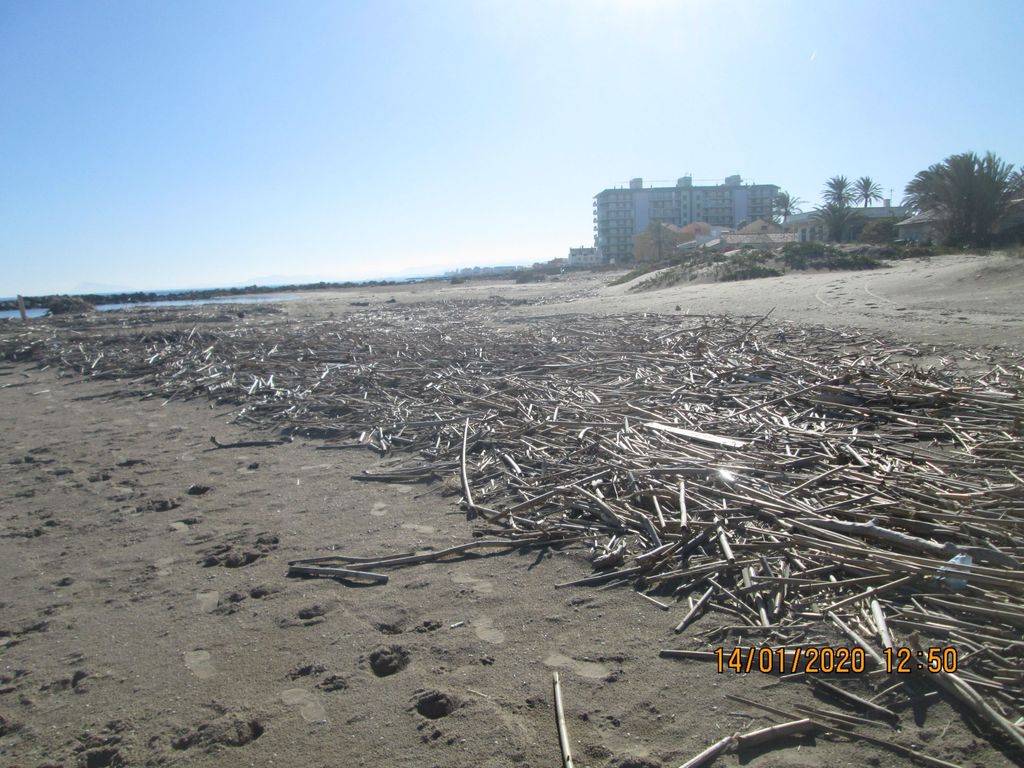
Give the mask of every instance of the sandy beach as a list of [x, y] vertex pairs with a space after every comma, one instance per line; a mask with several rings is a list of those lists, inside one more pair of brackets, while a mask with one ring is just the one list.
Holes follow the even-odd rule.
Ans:
[[[0, 763], [11, 766], [445, 766], [553, 766], [561, 762], [552, 695], [552, 672], [558, 671], [575, 765], [599, 768], [675, 768], [723, 737], [767, 726], [781, 719], [727, 697], [734, 694], [789, 713], [816, 701], [806, 685], [775, 675], [717, 673], [712, 664], [658, 657], [681, 640], [671, 630], [688, 608], [685, 599], [666, 612], [624, 588], [554, 588], [594, 572], [585, 550], [571, 546], [515, 549], [390, 570], [387, 585], [286, 577], [289, 561], [340, 552], [358, 557], [437, 550], [471, 541], [474, 522], [467, 520], [457, 470], [427, 482], [364, 482], [358, 476], [387, 469], [401, 453], [337, 447], [338, 439], [299, 435], [272, 445], [280, 434], [237, 418], [241, 403], [154, 395], [140, 377], [92, 377], [24, 353], [30, 339], [48, 337], [74, 347], [74, 320], [8, 321], [0, 333], [8, 359], [0, 363], [0, 419], [6, 436], [0, 492]], [[614, 274], [575, 273], [534, 285], [501, 281], [421, 284], [309, 294], [269, 308], [162, 312], [152, 316], [117, 313], [88, 320], [88, 331], [157, 344], [172, 334], [219, 334], [236, 327], [268, 337], [360, 313], [439, 306], [456, 315], [465, 305], [503, 332], [565, 317], [585, 331], [589, 318], [668, 318], [683, 327], [689, 318], [718, 315], [764, 320], [758, 334], [811, 325], [888, 339], [894, 348], [912, 348], [921, 367], [975, 369], [982, 359], [1019, 367], [1024, 346], [1024, 261], [997, 253], [910, 260], [872, 271], [804, 274], [725, 284], [684, 285], [643, 294], [607, 285]], [[898, 729], [883, 723], [863, 730], [958, 766], [1018, 765], [1022, 755], [944, 696], [934, 693], [899, 714]], [[721, 755], [714, 766], [907, 766], [921, 763], [864, 741], [819, 734]], [[842, 682], [867, 699], [878, 694], [886, 680], [870, 675]], [[693, 630], [710, 630], [729, 617], [708, 613]]]

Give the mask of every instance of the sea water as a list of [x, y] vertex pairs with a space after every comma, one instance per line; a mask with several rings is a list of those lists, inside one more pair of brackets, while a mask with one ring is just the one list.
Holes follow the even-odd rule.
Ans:
[[[180, 307], [197, 306], [215, 304], [247, 304], [294, 300], [297, 296], [285, 294], [253, 294], [248, 295], [203, 299], [161, 300], [155, 301], [100, 304], [94, 308], [98, 311], [111, 311], [132, 310], [145, 308]], [[30, 318], [38, 318], [48, 314], [48, 310], [41, 308], [27, 309], [27, 313]], [[0, 319], [20, 318], [19, 310], [5, 310], [0, 312]]]

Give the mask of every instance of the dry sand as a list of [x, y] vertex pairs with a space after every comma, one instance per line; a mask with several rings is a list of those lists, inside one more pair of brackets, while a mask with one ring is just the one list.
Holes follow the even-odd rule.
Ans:
[[[523, 307], [518, 314], [524, 318], [566, 313], [627, 314], [639, 312], [701, 314], [762, 315], [770, 311], [775, 319], [891, 333], [913, 342], [1015, 345], [1024, 337], [1024, 258], [1019, 256], [970, 254], [893, 262], [888, 267], [856, 272], [793, 273], [782, 277], [726, 283], [686, 284], [656, 291], [634, 292], [629, 289], [647, 279], [649, 275], [620, 286], [606, 286], [618, 273], [568, 273], [555, 282], [515, 286], [506, 281], [473, 281], [444, 288], [443, 297], [455, 300], [484, 299], [495, 294], [544, 302]], [[437, 285], [432, 283], [389, 289], [326, 294], [322, 307], [344, 312], [349, 301], [394, 297], [399, 301], [415, 301], [437, 297]], [[339, 302], [331, 307], [329, 297]]]
[[[362, 588], [284, 578], [287, 561], [340, 548], [353, 555], [398, 552], [463, 543], [471, 533], [452, 486], [364, 484], [351, 477], [380, 463], [372, 453], [318, 450], [318, 442], [301, 440], [277, 447], [212, 450], [211, 434], [225, 442], [253, 437], [231, 421], [229, 411], [199, 401], [170, 403], [119, 396], [126, 383], [89, 381], [27, 364], [0, 364], [0, 420], [7, 438], [0, 470], [0, 764], [11, 766], [552, 766], [560, 763], [551, 692], [551, 672], [560, 671], [577, 766], [677, 766], [724, 735], [770, 724], [764, 713], [724, 698], [731, 691], [786, 709], [810, 696], [804, 687], [759, 675], [718, 675], [708, 664], [659, 659], [656, 651], [674, 644], [667, 613], [625, 591], [555, 590], [552, 585], [590, 572], [583, 554], [571, 551], [491, 556], [393, 571], [388, 585]], [[528, 302], [496, 307], [495, 322], [518, 322], [553, 313], [766, 313], [785, 320], [886, 331], [918, 344], [951, 342], [1019, 347], [1024, 316], [1020, 308], [1024, 261], [974, 256], [907, 262], [872, 272], [801, 275], [723, 285], [684, 286], [642, 295], [604, 286], [609, 275], [575, 275], [541, 285], [515, 286], [506, 281], [321, 293], [286, 305], [283, 323], [359, 310], [351, 301], [471, 300], [497, 295]], [[900, 734], [880, 726], [875, 732], [964, 766], [1010, 765], [1015, 757], [994, 747], [943, 700], [902, 714]], [[817, 738], [717, 759], [715, 766], [899, 766], [913, 764], [875, 747]]]

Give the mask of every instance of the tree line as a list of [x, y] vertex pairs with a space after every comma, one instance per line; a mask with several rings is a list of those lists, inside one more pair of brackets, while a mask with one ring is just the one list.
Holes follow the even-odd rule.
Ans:
[[[982, 157], [972, 151], [954, 155], [920, 172], [905, 186], [903, 204], [914, 215], [921, 215], [947, 245], [975, 247], [985, 247], [1000, 239], [1020, 237], [1024, 234], [1024, 165], [1017, 169], [989, 151]], [[822, 192], [822, 204], [814, 210], [814, 217], [824, 228], [830, 241], [841, 241], [850, 227], [862, 218], [857, 206], [867, 207], [873, 202], [883, 200], [882, 188], [868, 175], [854, 181], [838, 174], [828, 179]], [[782, 190], [774, 200], [775, 214], [784, 221], [800, 211], [804, 201]]]

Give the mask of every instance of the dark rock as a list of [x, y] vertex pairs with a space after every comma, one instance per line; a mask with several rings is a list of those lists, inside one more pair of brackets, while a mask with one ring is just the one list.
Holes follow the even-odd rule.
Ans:
[[[47, 301], [46, 305], [52, 315], [69, 314], [78, 314], [90, 312], [94, 310], [94, 305], [80, 298], [72, 296], [54, 296]], [[112, 763], [106, 763], [103, 765], [112, 765]]]

